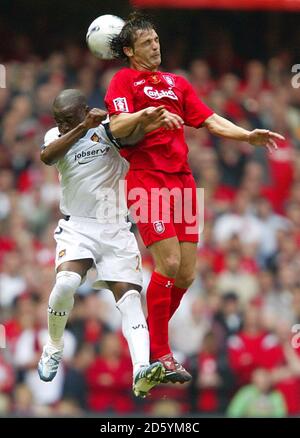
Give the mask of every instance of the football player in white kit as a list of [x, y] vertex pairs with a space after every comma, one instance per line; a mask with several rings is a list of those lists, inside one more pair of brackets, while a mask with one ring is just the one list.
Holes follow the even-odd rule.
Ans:
[[[149, 335], [147, 325], [141, 304], [140, 295], [142, 283], [141, 258], [134, 235], [130, 230], [131, 224], [126, 221], [127, 209], [120, 204], [117, 209], [111, 204], [107, 189], [116, 196], [112, 199], [123, 199], [123, 194], [119, 194], [119, 182], [127, 173], [127, 163], [119, 154], [117, 149], [119, 145], [110, 132], [109, 122], [103, 122], [107, 115], [105, 111], [98, 109], [89, 110], [85, 97], [80, 91], [72, 89], [62, 91], [54, 101], [53, 112], [57, 125], [46, 133], [41, 153], [41, 160], [48, 165], [55, 164], [58, 170], [62, 192], [60, 206], [64, 219], [60, 220], [54, 234], [57, 243], [56, 256], [56, 281], [49, 298], [48, 315], [48, 324], [49, 338], [38, 365], [39, 376], [44, 381], [51, 381], [56, 375], [63, 351], [63, 334], [69, 314], [74, 304], [74, 294], [83, 281], [88, 270], [94, 266], [97, 273], [96, 287], [105, 284], [114, 294], [117, 307], [122, 315], [122, 330], [128, 344], [133, 366], [133, 390], [135, 395], [143, 397], [155, 386], [163, 380], [165, 371], [160, 362], [149, 364]], [[124, 144], [134, 141], [136, 136], [140, 137], [145, 133], [162, 126], [168, 127], [172, 125], [172, 114], [169, 113], [169, 119], [165, 118], [163, 106], [142, 111], [131, 137], [123, 140]], [[109, 220], [102, 215], [107, 206], [113, 213]]]

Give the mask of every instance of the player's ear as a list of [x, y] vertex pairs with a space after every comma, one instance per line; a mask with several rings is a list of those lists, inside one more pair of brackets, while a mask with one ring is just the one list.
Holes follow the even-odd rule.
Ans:
[[130, 47], [123, 47], [123, 51], [126, 56], [130, 58], [131, 57], [132, 57], [134, 53], [132, 48]]

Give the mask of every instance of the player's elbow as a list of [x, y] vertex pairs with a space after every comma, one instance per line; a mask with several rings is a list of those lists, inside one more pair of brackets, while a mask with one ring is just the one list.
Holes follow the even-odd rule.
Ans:
[[211, 134], [219, 136], [223, 136], [225, 134], [226, 128], [226, 120], [222, 117], [215, 113], [207, 119], [204, 123], [204, 126], [208, 129]]
[[219, 126], [214, 124], [210, 124], [206, 126], [208, 127], [207, 128], [212, 135], [221, 136], [222, 136], [222, 128]]
[[41, 161], [45, 164], [50, 166], [55, 163], [54, 162], [46, 151], [46, 149], [45, 149], [41, 151], [40, 156]]

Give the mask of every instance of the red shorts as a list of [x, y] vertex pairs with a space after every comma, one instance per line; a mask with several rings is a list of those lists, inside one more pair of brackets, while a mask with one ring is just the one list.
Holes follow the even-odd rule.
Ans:
[[131, 215], [137, 226], [146, 247], [158, 241], [168, 238], [177, 236], [178, 240], [182, 242], [198, 242], [199, 234], [199, 225], [196, 184], [192, 175], [180, 173], [170, 174], [158, 171], [142, 170], [130, 170], [126, 176], [127, 188], [127, 205], [130, 210]]

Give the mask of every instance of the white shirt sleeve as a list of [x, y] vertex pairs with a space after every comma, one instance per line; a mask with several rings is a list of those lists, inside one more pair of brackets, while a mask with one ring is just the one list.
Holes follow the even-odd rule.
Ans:
[[49, 145], [50, 143], [59, 138], [60, 134], [58, 129], [59, 128], [55, 127], [47, 131], [46, 135], [45, 133], [44, 141], [43, 145], [40, 147], [43, 149]]
[[110, 130], [110, 128], [108, 118], [103, 122], [96, 128], [99, 134], [102, 138], [105, 138], [105, 140], [108, 144], [113, 145], [118, 149], [120, 149], [121, 145], [118, 141], [112, 134]]

